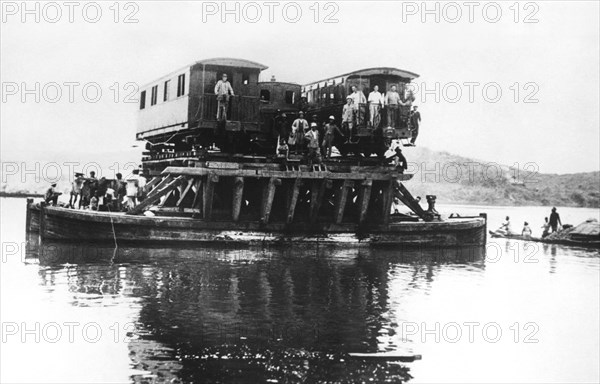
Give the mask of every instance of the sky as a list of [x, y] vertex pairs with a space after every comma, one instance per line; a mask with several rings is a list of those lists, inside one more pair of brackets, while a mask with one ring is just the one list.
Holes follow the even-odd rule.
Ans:
[[[570, 173], [600, 170], [599, 78], [600, 74], [599, 1], [472, 2], [470, 7], [463, 2], [350, 1], [346, 2], [227, 2], [226, 7], [234, 12], [226, 14], [221, 2], [191, 2], [157, 1], [75, 3], [74, 7], [60, 3], [30, 2], [25, 13], [20, 2], [3, 1], [0, 35], [0, 74], [2, 86], [0, 129], [2, 160], [19, 156], [33, 159], [57, 152], [63, 161], [82, 154], [128, 151], [135, 138], [137, 106], [135, 84], [143, 85], [192, 62], [213, 57], [238, 57], [269, 65], [260, 78], [305, 83], [368, 67], [398, 67], [421, 75], [415, 80], [422, 121], [418, 145], [490, 162], [533, 168], [542, 173]], [[410, 162], [410, 148], [405, 151]]]

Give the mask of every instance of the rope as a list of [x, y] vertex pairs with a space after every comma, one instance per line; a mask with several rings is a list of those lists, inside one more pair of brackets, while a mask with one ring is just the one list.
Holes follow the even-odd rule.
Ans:
[[[115, 252], [118, 247], [116, 234], [113, 220], [112, 215], [110, 215], [109, 216], [111, 224], [112, 232], [115, 245]], [[108, 210], [110, 214], [112, 214], [112, 212], [109, 205], [107, 205]], [[113, 259], [114, 259], [116, 252], [113, 255]], [[112, 258], [111, 261], [112, 263]]]

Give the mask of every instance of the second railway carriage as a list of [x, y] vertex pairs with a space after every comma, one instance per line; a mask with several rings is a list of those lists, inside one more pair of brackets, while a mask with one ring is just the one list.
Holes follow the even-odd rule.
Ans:
[[[273, 152], [275, 145], [274, 119], [276, 114], [284, 111], [297, 112], [300, 99], [300, 85], [273, 81], [259, 82], [259, 75], [268, 66], [248, 60], [232, 58], [214, 58], [196, 62], [160, 78], [141, 88], [136, 139], [147, 141], [150, 158], [158, 158], [195, 149], [208, 149], [216, 145], [222, 152], [235, 153], [248, 153]], [[235, 95], [229, 98], [226, 120], [217, 118], [218, 101], [215, 92], [215, 85], [223, 73], [227, 74]]]
[[[310, 114], [316, 114], [319, 121], [327, 121], [328, 116], [333, 115], [339, 125], [342, 120], [342, 111], [347, 98], [352, 92], [352, 87], [356, 86], [359, 91], [363, 92], [366, 100], [376, 84], [384, 96], [395, 85], [402, 101], [409, 101], [412, 96], [407, 85], [420, 75], [408, 71], [389, 67], [378, 67], [359, 70], [304, 85], [301, 89], [302, 93], [303, 109]], [[394, 107], [387, 106], [380, 111], [379, 117], [374, 124], [370, 124], [370, 115], [368, 103], [359, 104], [354, 121], [355, 128], [352, 133], [354, 139], [347, 142], [339, 140], [337, 146], [342, 154], [349, 152], [357, 152], [368, 156], [374, 153], [382, 155], [389, 146], [390, 141], [394, 139], [406, 139], [411, 137], [410, 126], [410, 105]]]

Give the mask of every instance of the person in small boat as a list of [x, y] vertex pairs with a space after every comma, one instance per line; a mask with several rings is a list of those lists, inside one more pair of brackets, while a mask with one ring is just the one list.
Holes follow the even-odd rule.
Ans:
[[562, 228], [562, 223], [559, 215], [557, 212], [556, 207], [553, 207], [551, 213], [549, 221], [550, 226], [552, 230], [552, 233], [557, 232], [559, 224]]
[[529, 222], [524, 222], [524, 227], [523, 227], [521, 235], [525, 238], [531, 238], [532, 232], [532, 231], [528, 223]]
[[50, 187], [46, 190], [45, 195], [44, 201], [48, 204], [57, 205], [58, 199], [58, 198], [62, 193], [56, 191], [55, 189], [57, 185], [56, 183], [52, 183]]
[[545, 238], [549, 233], [550, 227], [548, 219], [548, 217], [545, 217], [545, 221], [541, 228], [543, 229], [542, 236], [542, 238]]
[[503, 234], [508, 235], [512, 234], [512, 229], [509, 216], [506, 216], [505, 220], [497, 231]]

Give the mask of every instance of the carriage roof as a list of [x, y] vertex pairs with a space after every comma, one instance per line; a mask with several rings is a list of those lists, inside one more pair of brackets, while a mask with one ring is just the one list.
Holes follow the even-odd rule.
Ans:
[[187, 70], [196, 65], [201, 65], [218, 67], [223, 66], [241, 68], [248, 68], [255, 69], [262, 71], [268, 68], [268, 66], [252, 61], [243, 59], [219, 57], [217, 58], [213, 58], [197, 61], [188, 65], [181, 67], [176, 70], [169, 73], [143, 85], [141, 89], [147, 88], [155, 84], [163, 79], [172, 77], [175, 75]]
[[247, 60], [243, 59], [218, 57], [220, 58], [214, 58], [197, 61], [192, 65], [201, 65], [222, 66], [259, 69], [260, 71], [264, 70], [268, 68], [268, 66], [252, 61]]
[[366, 77], [374, 75], [389, 75], [402, 77], [412, 80], [419, 77], [419, 75], [415, 73], [400, 69], [391, 67], [374, 67], [359, 70], [329, 78], [305, 84], [304, 87], [311, 88], [328, 85], [332, 82], [338, 83], [352, 77]]

